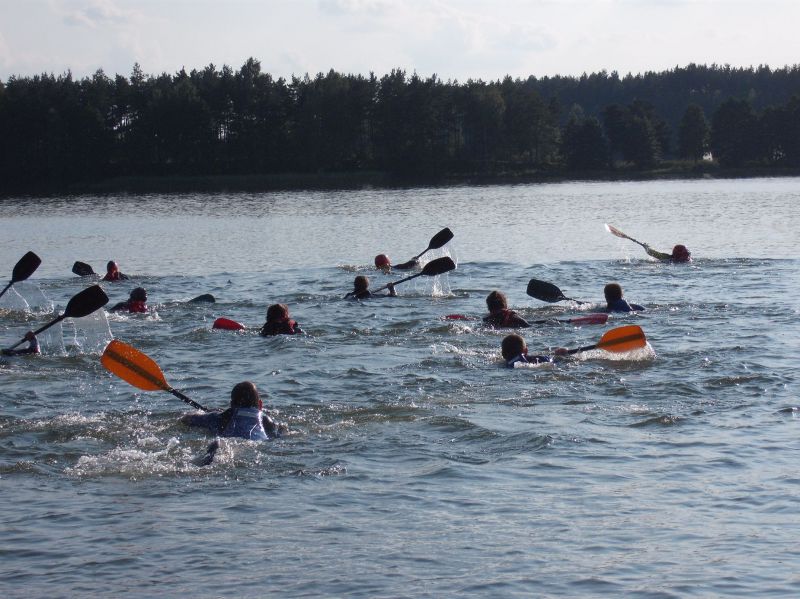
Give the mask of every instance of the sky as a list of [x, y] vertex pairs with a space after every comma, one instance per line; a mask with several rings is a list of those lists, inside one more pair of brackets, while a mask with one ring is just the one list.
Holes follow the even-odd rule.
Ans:
[[616, 71], [622, 75], [664, 70], [693, 63], [750, 67], [764, 64], [777, 68], [800, 63], [800, 0], [230, 0], [0, 0], [0, 80], [44, 73], [62, 74], [69, 70], [78, 79], [103, 69], [107, 75], [130, 75], [135, 62], [149, 75], [227, 65], [237, 69], [251, 56], [260, 62], [262, 71], [283, 78], [330, 71], [381, 76], [396, 68], [446, 80], [520, 78]]

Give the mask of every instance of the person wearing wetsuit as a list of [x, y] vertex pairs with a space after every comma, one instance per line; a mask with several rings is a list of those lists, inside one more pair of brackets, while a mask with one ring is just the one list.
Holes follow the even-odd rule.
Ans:
[[290, 318], [288, 306], [284, 304], [275, 304], [270, 306], [267, 310], [265, 323], [260, 331], [260, 336], [291, 335], [299, 334], [303, 332], [296, 321]]
[[380, 254], [375, 257], [374, 261], [375, 267], [388, 273], [392, 270], [411, 270], [419, 265], [419, 259], [412, 259], [406, 262], [395, 265], [392, 265], [389, 257], [385, 254]]
[[202, 414], [188, 414], [181, 417], [181, 422], [190, 426], [195, 426], [205, 428], [216, 435], [224, 437], [236, 437], [259, 441], [264, 441], [280, 436], [289, 430], [285, 424], [274, 421], [270, 416], [263, 412], [263, 403], [254, 384], [249, 381], [243, 381], [234, 386], [231, 392], [230, 407], [222, 412], [209, 412]]
[[[516, 363], [525, 364], [531, 364], [550, 363], [555, 362], [555, 357], [541, 355], [533, 356], [529, 356], [527, 346], [523, 338], [517, 334], [512, 334], [505, 337], [501, 343], [501, 353], [505, 361], [506, 368], [514, 368]], [[554, 353], [558, 356], [562, 355], [566, 355], [567, 350], [563, 348], [557, 348]]]
[[654, 250], [647, 244], [642, 244], [649, 255], [663, 262], [678, 263], [688, 263], [692, 261], [690, 252], [685, 245], [678, 244], [674, 246], [671, 254], [661, 252]]
[[393, 283], [389, 283], [387, 287], [390, 293], [386, 294], [375, 294], [369, 291], [369, 279], [363, 275], [357, 275], [354, 280], [354, 287], [353, 291], [346, 294], [345, 299], [356, 299], [360, 300], [385, 297], [394, 297], [397, 295]]
[[490, 293], [486, 298], [486, 302], [489, 314], [483, 318], [483, 322], [488, 325], [497, 328], [524, 328], [532, 326], [526, 320], [518, 315], [515, 311], [508, 309], [506, 296], [502, 292], [495, 290]]
[[20, 350], [12, 349], [3, 349], [0, 353], [5, 356], [16, 356], [34, 354], [40, 354], [40, 347], [37, 339], [33, 331], [28, 331], [23, 338], [29, 342], [28, 348], [18, 349]]
[[617, 283], [609, 283], [604, 288], [604, 293], [607, 303], [606, 312], [621, 312], [644, 311], [644, 307], [637, 304], [630, 304], [625, 300], [623, 298], [623, 292], [621, 286]]
[[137, 287], [131, 291], [128, 301], [123, 302], [119, 302], [109, 309], [110, 312], [126, 310], [130, 313], [147, 313], [147, 307], [146, 302], [147, 298], [147, 294], [145, 289], [141, 287]]
[[124, 274], [120, 272], [118, 266], [116, 262], [112, 260], [107, 263], [107, 272], [102, 281], [115, 281], [128, 280], [129, 276]]

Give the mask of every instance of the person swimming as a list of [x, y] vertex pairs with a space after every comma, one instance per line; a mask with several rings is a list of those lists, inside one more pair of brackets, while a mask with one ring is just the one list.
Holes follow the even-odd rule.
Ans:
[[508, 309], [506, 296], [502, 292], [495, 290], [490, 293], [486, 298], [486, 302], [489, 314], [482, 319], [484, 323], [496, 328], [524, 328], [532, 326], [526, 320], [518, 315], [515, 311]]
[[231, 391], [230, 408], [220, 412], [209, 412], [201, 414], [187, 414], [181, 417], [181, 422], [187, 425], [205, 428], [216, 435], [224, 437], [236, 437], [258, 441], [264, 441], [278, 437], [289, 430], [284, 423], [278, 423], [263, 411], [263, 403], [256, 388], [255, 384], [249, 381], [244, 381], [235, 385]]
[[141, 287], [137, 287], [130, 292], [129, 299], [123, 302], [119, 302], [109, 309], [110, 312], [126, 310], [130, 313], [147, 313], [147, 307], [146, 303], [147, 299], [147, 293], [145, 289]]
[[39, 343], [37, 338], [33, 331], [28, 331], [25, 335], [24, 339], [29, 342], [28, 347], [19, 350], [13, 349], [2, 349], [0, 353], [5, 356], [19, 356], [24, 355], [39, 354], [41, 353]]
[[623, 298], [623, 292], [621, 286], [617, 283], [609, 283], [604, 288], [604, 295], [607, 303], [606, 310], [608, 312], [620, 312], [645, 311], [644, 307], [637, 304], [630, 304], [625, 300]]
[[285, 304], [273, 304], [267, 309], [266, 320], [260, 331], [260, 336], [291, 335], [299, 334], [303, 332], [295, 320], [290, 318], [288, 306]]
[[114, 260], [107, 262], [107, 271], [105, 275], [102, 280], [105, 281], [115, 281], [128, 280], [130, 277], [126, 275], [119, 271], [118, 265]]
[[369, 279], [363, 275], [357, 275], [354, 280], [354, 290], [345, 295], [345, 299], [357, 299], [361, 300], [365, 299], [385, 297], [395, 297], [396, 295], [394, 284], [392, 283], [387, 284], [388, 294], [376, 294], [369, 291]]
[[[533, 356], [529, 356], [527, 346], [523, 338], [517, 334], [510, 334], [503, 339], [501, 343], [501, 353], [507, 368], [514, 368], [516, 364], [532, 364], [551, 363], [555, 361], [555, 357], [541, 355]], [[565, 348], [557, 348], [554, 352], [556, 356], [566, 355], [567, 351]]]
[[414, 268], [419, 265], [419, 259], [412, 259], [406, 262], [395, 265], [392, 265], [389, 257], [385, 254], [379, 254], [374, 259], [375, 267], [385, 272], [389, 272], [392, 270], [409, 270]]
[[652, 257], [664, 262], [677, 263], [688, 263], [692, 261], [691, 254], [687, 247], [681, 244], [678, 244], [673, 247], [671, 254], [652, 249], [648, 244], [644, 243], [643, 246], [648, 254]]

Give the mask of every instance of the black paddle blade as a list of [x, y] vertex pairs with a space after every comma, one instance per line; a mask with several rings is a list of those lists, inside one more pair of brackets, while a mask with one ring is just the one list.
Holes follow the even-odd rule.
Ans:
[[428, 250], [433, 249], [439, 249], [451, 240], [455, 236], [449, 228], [444, 228], [435, 235], [430, 241], [428, 248]]
[[530, 296], [543, 301], [551, 303], [566, 299], [561, 290], [551, 283], [534, 279], [531, 279], [527, 287], [527, 294]]
[[445, 256], [431, 261], [425, 265], [420, 274], [426, 276], [436, 276], [450, 271], [455, 269], [456, 265], [450, 257]]
[[11, 282], [14, 283], [25, 280], [31, 276], [41, 263], [41, 259], [36, 254], [31, 251], [29, 251], [20, 259], [13, 269]]
[[187, 303], [215, 303], [215, 297], [211, 294], [203, 294], [192, 299]]
[[93, 285], [80, 292], [71, 298], [67, 305], [64, 313], [64, 317], [78, 318], [86, 316], [90, 314], [108, 303], [109, 299], [107, 295], [99, 285]]
[[79, 276], [89, 276], [97, 274], [93, 270], [91, 266], [87, 264], [82, 262], [76, 261], [71, 269], [73, 273]]

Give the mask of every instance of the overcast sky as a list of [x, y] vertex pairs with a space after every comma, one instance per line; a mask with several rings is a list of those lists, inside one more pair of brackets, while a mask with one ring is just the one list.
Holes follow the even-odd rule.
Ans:
[[442, 79], [498, 79], [506, 76], [576, 75], [604, 70], [625, 74], [664, 70], [691, 63], [781, 67], [800, 63], [800, 0], [259, 0], [0, 0], [0, 80], [13, 76], [71, 71], [79, 79], [101, 68], [109, 75], [128, 75], [137, 61], [146, 74], [173, 73], [184, 67], [201, 69], [209, 64], [240, 67], [249, 56], [260, 60], [264, 72], [284, 77], [329, 71], [382, 75], [398, 67], [425, 77], [436, 74]]

